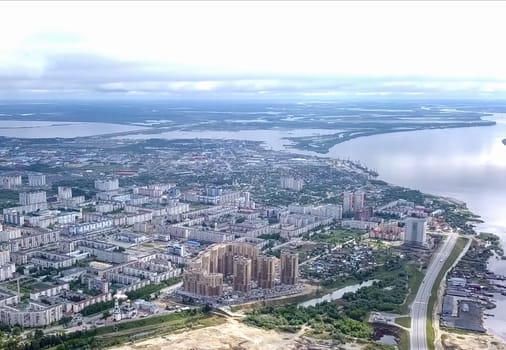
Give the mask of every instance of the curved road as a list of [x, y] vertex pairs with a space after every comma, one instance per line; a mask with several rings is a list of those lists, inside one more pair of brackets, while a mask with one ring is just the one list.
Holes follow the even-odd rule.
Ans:
[[432, 289], [438, 275], [447, 259], [451, 253], [459, 236], [457, 234], [452, 232], [447, 237], [447, 238], [438, 252], [434, 257], [428, 268], [425, 276], [411, 307], [411, 312], [410, 314], [412, 321], [410, 337], [410, 350], [424, 350], [428, 349], [427, 342], [427, 336], [426, 332], [427, 326], [427, 312], [428, 304]]

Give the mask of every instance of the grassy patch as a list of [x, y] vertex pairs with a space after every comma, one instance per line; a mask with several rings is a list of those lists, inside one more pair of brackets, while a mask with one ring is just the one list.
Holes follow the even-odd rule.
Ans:
[[401, 329], [399, 335], [399, 339], [398, 346], [399, 350], [409, 350], [410, 348], [410, 337], [409, 332], [405, 331], [406, 330]]
[[408, 281], [409, 293], [405, 301], [401, 306], [401, 313], [405, 314], [409, 313], [409, 309], [416, 295], [424, 277], [425, 273], [421, 271], [413, 264], [408, 264], [406, 268], [408, 275]]
[[2, 189], [0, 191], [0, 209], [6, 208], [14, 206], [19, 205], [19, 194], [17, 191]]
[[446, 273], [455, 262], [466, 245], [468, 240], [467, 238], [459, 237], [450, 255], [444, 264], [437, 277], [432, 289], [431, 294], [428, 305], [427, 312], [427, 325], [426, 323], [427, 334], [428, 350], [435, 350], [435, 334], [433, 326], [433, 312], [435, 305], [437, 301], [437, 293], [443, 278]]
[[395, 319], [395, 323], [406, 328], [410, 328], [411, 326], [411, 318], [409, 317], [400, 317]]

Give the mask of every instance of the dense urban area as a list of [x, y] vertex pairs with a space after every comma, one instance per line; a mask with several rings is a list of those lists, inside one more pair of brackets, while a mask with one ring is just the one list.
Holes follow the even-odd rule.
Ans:
[[297, 335], [297, 349], [331, 349], [353, 342], [366, 349], [434, 349], [437, 343], [446, 343], [444, 333], [454, 330], [484, 333], [483, 318], [488, 308], [494, 308], [494, 293], [506, 293], [501, 281], [506, 278], [489, 273], [486, 262], [492, 255], [503, 256], [496, 236], [473, 231], [478, 219], [457, 199], [432, 196], [383, 182], [374, 171], [357, 162], [267, 150], [259, 142], [203, 139], [179, 140], [130, 140], [102, 137], [67, 139], [2, 139], [0, 149], [0, 206], [3, 214], [0, 226], [0, 349], [100, 349], [184, 330], [212, 327], [230, 322]]

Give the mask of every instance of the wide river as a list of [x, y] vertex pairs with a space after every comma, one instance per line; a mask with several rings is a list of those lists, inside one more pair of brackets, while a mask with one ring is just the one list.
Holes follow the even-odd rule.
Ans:
[[[381, 179], [391, 183], [419, 190], [432, 194], [449, 196], [465, 201], [472, 212], [481, 216], [486, 223], [477, 227], [479, 231], [496, 233], [501, 237], [504, 247], [506, 240], [506, 146], [502, 144], [502, 139], [506, 138], [506, 114], [496, 114], [492, 119], [498, 123], [494, 126], [437, 130], [428, 130], [378, 135], [355, 139], [332, 147], [327, 156], [339, 158], [347, 158], [358, 160], [379, 173]], [[498, 295], [497, 309], [490, 311], [495, 316], [485, 319], [485, 325], [490, 331], [506, 340], [506, 297]], [[495, 272], [506, 275], [506, 261], [492, 259], [488, 267]]]

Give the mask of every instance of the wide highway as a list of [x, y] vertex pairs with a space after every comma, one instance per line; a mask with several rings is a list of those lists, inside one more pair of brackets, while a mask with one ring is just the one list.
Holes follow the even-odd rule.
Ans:
[[428, 349], [427, 342], [426, 323], [427, 325], [427, 309], [431, 292], [438, 275], [447, 259], [451, 253], [457, 240], [458, 235], [452, 232], [448, 236], [442, 246], [436, 254], [427, 269], [426, 274], [411, 307], [411, 318], [412, 320], [410, 336], [410, 350], [424, 350]]

